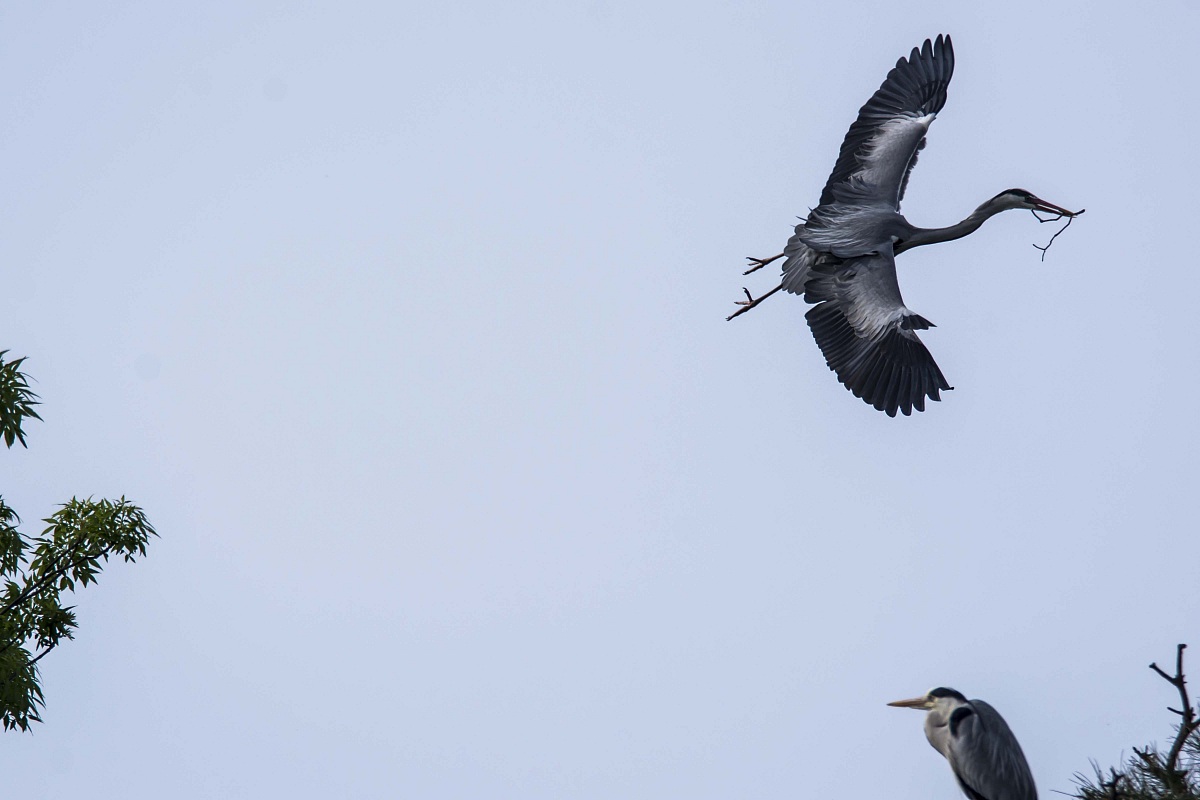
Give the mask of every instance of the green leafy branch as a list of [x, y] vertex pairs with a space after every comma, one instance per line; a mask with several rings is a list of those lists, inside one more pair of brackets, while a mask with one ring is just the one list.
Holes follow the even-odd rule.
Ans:
[[60, 594], [95, 583], [104, 563], [117, 556], [130, 563], [145, 555], [149, 538], [157, 534], [141, 509], [122, 498], [118, 501], [73, 499], [44, 521], [48, 524], [41, 536], [27, 540], [16, 527], [17, 515], [0, 499], [0, 574], [5, 582], [0, 592], [0, 722], [5, 730], [16, 728], [27, 730], [30, 722], [40, 721], [39, 709], [45, 705], [38, 681], [37, 663], [64, 639], [72, 639], [77, 623], [72, 606], [62, 606]]
[[27, 448], [22, 424], [26, 418], [41, 419], [33, 407], [39, 404], [37, 395], [30, 391], [26, 375], [20, 371], [20, 367], [25, 360], [24, 356], [9, 362], [4, 360], [7, 350], [2, 350], [0, 354], [0, 437], [10, 449], [17, 442]]

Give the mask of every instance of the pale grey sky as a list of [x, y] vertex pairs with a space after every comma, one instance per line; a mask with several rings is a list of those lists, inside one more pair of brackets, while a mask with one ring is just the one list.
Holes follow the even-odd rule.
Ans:
[[[114, 565], [78, 601], [80, 636], [44, 661], [45, 721], [32, 735], [5, 735], [0, 759], [12, 797], [735, 798], [886, 794], [891, 800], [954, 800], [959, 789], [921, 733], [919, 716], [883, 704], [943, 684], [991, 701], [1022, 741], [1043, 796], [1071, 788], [1071, 774], [1170, 732], [1169, 690], [1144, 667], [1200, 633], [1195, 524], [1198, 272], [1187, 240], [1195, 221], [1198, 8], [1192, 3], [710, 3], [562, 4], [131, 3], [10, 5], [0, 12], [2, 347], [23, 356], [45, 403], [26, 450], [0, 453], [0, 489], [30, 529], [70, 495], [127, 496], [144, 506], [163, 536], [141, 565]], [[1086, 213], [1040, 262], [1036, 249], [1056, 228], [1006, 213], [966, 240], [906, 254], [899, 265], [907, 304], [939, 326], [923, 336], [955, 390], [924, 414], [890, 420], [848, 394], [825, 367], [795, 297], [778, 297], [726, 324], [742, 286], [770, 288], [774, 270], [742, 279], [743, 257], [776, 253], [821, 190], [847, 126], [898, 57], [938, 32], [954, 36], [957, 71], [904, 203], [915, 224], [948, 225], [1003, 188], [1020, 187]]]

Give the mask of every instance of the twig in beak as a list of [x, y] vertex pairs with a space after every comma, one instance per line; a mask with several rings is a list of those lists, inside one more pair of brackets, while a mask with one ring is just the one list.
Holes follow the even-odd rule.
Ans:
[[1031, 209], [1031, 213], [1040, 223], [1053, 222], [1057, 221], [1066, 216], [1068, 221], [1061, 229], [1054, 234], [1045, 247], [1034, 244], [1033, 246], [1042, 252], [1041, 261], [1044, 262], [1046, 253], [1056, 238], [1066, 230], [1077, 216], [1085, 212], [1084, 208], [1079, 212], [1063, 214], [1056, 214], [1053, 216], [1044, 218], [1038, 215], [1036, 210]]

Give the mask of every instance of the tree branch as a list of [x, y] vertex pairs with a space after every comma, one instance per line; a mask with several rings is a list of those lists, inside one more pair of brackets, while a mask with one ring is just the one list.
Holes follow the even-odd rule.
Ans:
[[109, 554], [115, 546], [110, 544], [102, 547], [98, 553], [86, 553], [77, 559], [51, 571], [25, 589], [19, 596], [2, 608], [0, 608], [0, 615], [7, 615], [37, 592], [54, 582], [68, 571], [92, 559], [98, 559]]
[[39, 661], [52, 650], [57, 646], [57, 644], [48, 646], [41, 652], [37, 656], [30, 660], [30, 665], [35, 664]]
[[1041, 261], [1044, 262], [1046, 254], [1056, 238], [1066, 230], [1077, 216], [1083, 213], [1087, 209], [1084, 209], [1074, 214], [1066, 215], [1058, 215], [1053, 217], [1045, 218], [1040, 217], [1036, 211], [1031, 211], [1037, 220], [1041, 223], [1057, 221], [1064, 216], [1068, 216], [1068, 222], [1058, 231], [1054, 234], [1046, 246], [1032, 245], [1037, 249], [1041, 251]]
[[1177, 648], [1175, 675], [1169, 675], [1154, 663], [1150, 664], [1151, 669], [1177, 689], [1181, 700], [1181, 710], [1169, 709], [1182, 717], [1175, 740], [1168, 754], [1165, 770], [1174, 777], [1179, 774], [1178, 765], [1179, 757], [1189, 737], [1200, 728], [1200, 721], [1197, 717], [1196, 710], [1192, 705], [1187, 690], [1183, 667], [1183, 653], [1188, 645], [1180, 643]]

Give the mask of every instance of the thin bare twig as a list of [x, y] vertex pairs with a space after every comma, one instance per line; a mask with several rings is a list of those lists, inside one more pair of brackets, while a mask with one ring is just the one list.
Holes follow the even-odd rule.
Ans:
[[1067, 229], [1076, 217], [1084, 213], [1087, 209], [1081, 209], [1081, 211], [1071, 214], [1060, 214], [1044, 218], [1038, 215], [1036, 210], [1031, 209], [1031, 214], [1041, 223], [1060, 221], [1065, 215], [1069, 221], [1058, 231], [1053, 236], [1046, 246], [1039, 246], [1035, 244], [1033, 246], [1042, 252], [1041, 261], [1044, 262], [1046, 253], [1055, 240]]

